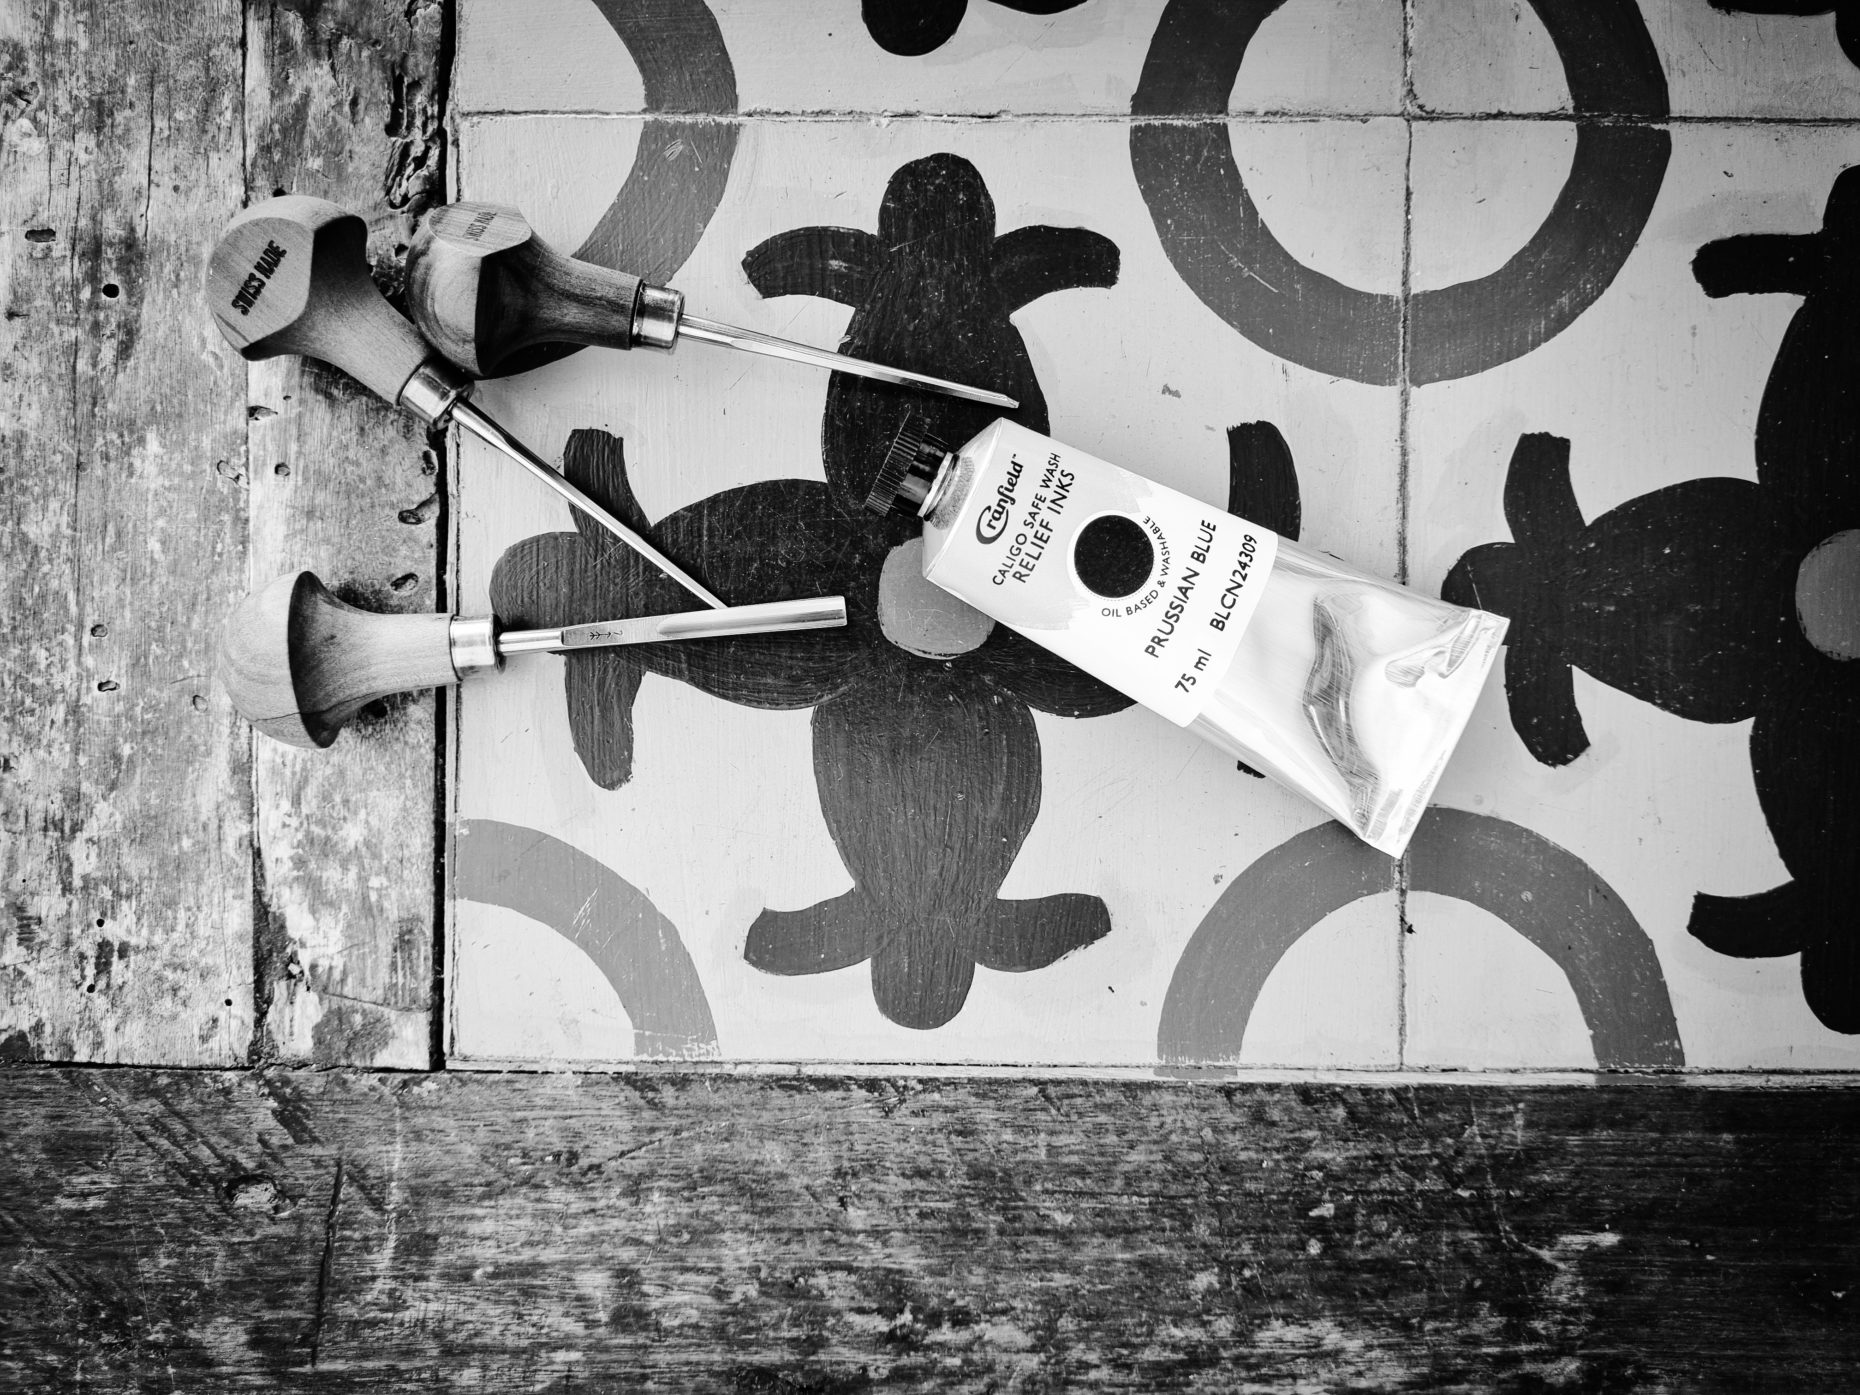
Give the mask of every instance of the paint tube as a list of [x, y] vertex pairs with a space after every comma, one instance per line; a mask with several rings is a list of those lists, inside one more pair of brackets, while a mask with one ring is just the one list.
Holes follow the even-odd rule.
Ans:
[[1412, 834], [1494, 662], [1507, 622], [1494, 614], [1454, 606], [1363, 573], [1246, 521], [1003, 419], [954, 451], [906, 420], [892, 444], [866, 504], [877, 513], [913, 512], [923, 518], [925, 578], [1132, 698], [1318, 804], [1376, 849], [1398, 857]]

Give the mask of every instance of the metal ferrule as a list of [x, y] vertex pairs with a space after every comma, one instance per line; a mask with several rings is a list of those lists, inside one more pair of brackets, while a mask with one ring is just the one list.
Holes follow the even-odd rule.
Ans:
[[471, 617], [455, 616], [450, 620], [449, 631], [450, 656], [455, 672], [462, 677], [472, 672], [503, 667], [503, 657], [498, 644], [495, 617]]
[[634, 344], [670, 350], [676, 340], [683, 311], [684, 298], [682, 294], [670, 288], [641, 283], [632, 332]]
[[928, 518], [941, 502], [948, 490], [956, 471], [957, 455], [952, 452], [945, 454], [928, 486], [924, 490], [923, 496], [916, 511], [919, 517]]
[[398, 404], [417, 417], [431, 430], [440, 427], [458, 401], [469, 392], [472, 381], [439, 358], [430, 358], [419, 366], [401, 389]]

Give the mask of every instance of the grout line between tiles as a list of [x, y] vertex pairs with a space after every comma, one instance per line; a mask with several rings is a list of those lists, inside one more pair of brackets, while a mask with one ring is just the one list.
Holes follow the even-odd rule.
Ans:
[[[449, 805], [455, 785], [449, 755], [457, 726], [454, 688], [443, 687], [433, 694], [434, 711], [432, 801], [433, 875], [429, 969], [428, 1068], [437, 1072], [449, 1068], [447, 1021], [451, 1006], [448, 982], [450, 948], [447, 921], [452, 822]], [[457, 453], [455, 431], [428, 433], [436, 464], [435, 493], [439, 501], [434, 540], [437, 608], [443, 613], [455, 613], [456, 518], [452, 498]], [[451, 106], [457, 65], [457, 6], [445, 5], [441, 12], [441, 25], [435, 54], [437, 119], [442, 136], [436, 182], [444, 198], [457, 183], [458, 125]]]
[[[1405, 138], [1404, 155], [1397, 375], [1398, 390], [1397, 529], [1397, 580], [1406, 585], [1410, 578], [1409, 554], [1412, 385], [1410, 381], [1411, 321], [1413, 281], [1413, 248], [1415, 115], [1420, 109], [1414, 87], [1414, 0], [1403, 0], [1402, 47], [1402, 105]], [[1407, 1068], [1408, 1030], [1407, 957], [1407, 864], [1404, 857], [1396, 865], [1397, 1025], [1397, 1066]]]
[[717, 113], [571, 108], [550, 109], [490, 108], [457, 113], [460, 123], [491, 120], [578, 118], [744, 125], [757, 121], [820, 123], [918, 121], [931, 123], [1014, 124], [1202, 125], [1212, 121], [1304, 124], [1345, 122], [1361, 124], [1393, 118], [1418, 123], [1531, 122], [1609, 126], [1767, 126], [1860, 129], [1860, 114], [1844, 117], [1814, 117], [1781, 115], [1584, 113], [1569, 111], [1454, 111], [1423, 108], [1405, 92], [1401, 110], [1240, 111], [1136, 115], [1129, 112], [871, 110], [867, 109], [793, 110], [770, 108], [731, 113]]

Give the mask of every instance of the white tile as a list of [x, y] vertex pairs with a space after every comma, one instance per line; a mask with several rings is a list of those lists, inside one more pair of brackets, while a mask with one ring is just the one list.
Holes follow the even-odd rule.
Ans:
[[[869, 113], [1128, 115], [1153, 48], [1163, 74], [1183, 66], [1168, 36], [1157, 46], [1163, 0], [1102, 0], [1050, 15], [1029, 14], [977, 0], [949, 40], [921, 56], [888, 53], [866, 28], [855, 0], [712, 0], [715, 31], [693, 24], [668, 48], [636, 33], [637, 55], [589, 0], [474, 0], [462, 7], [457, 87], [460, 112], [603, 112], [629, 114], [668, 109], [645, 76], [666, 73], [662, 87], [707, 112], [853, 115]], [[1217, 88], [1214, 112], [1387, 113], [1399, 110], [1402, 72], [1402, 9], [1394, 0], [1290, 0], [1266, 18]], [[1252, 11], [1240, 7], [1208, 17], [1216, 36], [1251, 20]], [[1191, 25], [1178, 40], [1183, 55], [1215, 48]]]
[[[1152, 1066], [1162, 1003], [1183, 947], [1234, 875], [1319, 818], [1301, 799], [1241, 773], [1210, 747], [1140, 710], [1085, 721], [1035, 716], [1044, 762], [1041, 811], [1000, 893], [1012, 899], [1073, 890], [1101, 897], [1111, 912], [1111, 934], [1045, 969], [1012, 974], [979, 969], [963, 1009], [947, 1026], [923, 1032], [887, 1020], [876, 1008], [867, 967], [784, 979], [745, 962], [744, 936], [763, 906], [793, 910], [845, 891], [850, 880], [820, 812], [808, 712], [757, 712], [648, 676], [635, 703], [635, 775], [616, 791], [597, 789], [574, 753], [564, 716], [560, 661], [538, 657], [471, 684], [460, 697], [457, 815], [531, 827], [589, 854], [631, 885], [678, 928], [714, 1017], [720, 1054], [736, 1060]], [[1122, 252], [1117, 286], [1049, 293], [1014, 315], [1062, 439], [1207, 498], [1225, 498], [1228, 427], [1265, 419], [1281, 427], [1300, 470], [1307, 539], [1387, 573], [1396, 565], [1398, 392], [1338, 381], [1282, 361], [1244, 339], [1191, 294], [1170, 265], [1129, 169], [1126, 133], [1113, 123], [754, 122], [743, 129], [726, 198], [674, 278], [697, 313], [830, 347], [846, 328], [848, 309], [802, 296], [763, 301], [742, 275], [742, 255], [771, 234], [819, 223], [872, 230], [888, 178], [906, 161], [947, 150], [975, 164], [996, 200], [998, 234], [1030, 224], [1087, 227], [1112, 239]], [[755, 479], [819, 478], [824, 374], [690, 343], [669, 354], [588, 351], [523, 377], [484, 385], [481, 403], [552, 459], [574, 428], [595, 427], [623, 436], [630, 477], [650, 518]], [[1250, 153], [1268, 207], [1288, 211], [1279, 235], [1303, 258], [1340, 274], [1399, 284], [1400, 208], [1400, 126], [1341, 122], [1235, 128], [1231, 144]], [[1392, 901], [1379, 897], [1340, 913], [1284, 958], [1256, 1009], [1247, 1059], [1294, 1065], [1393, 1064], [1399, 1011]], [[565, 250], [577, 246], [624, 175], [639, 123], [628, 119], [523, 117], [470, 122], [462, 158], [462, 191], [534, 208], [537, 227]], [[551, 1000], [526, 1038], [522, 1011], [490, 1004], [491, 990], [534, 944], [535, 924], [462, 902], [454, 965], [461, 979], [455, 1046], [460, 1060], [609, 1060], [619, 1035], [604, 988], [573, 998], [596, 1018], [577, 1028]], [[458, 466], [459, 604], [483, 606], [491, 564], [512, 541], [566, 526], [565, 508], [468, 443]], [[1299, 180], [1339, 215], [1302, 221], [1292, 215]], [[525, 981], [567, 971], [559, 953], [520, 967]], [[602, 171], [595, 196], [565, 181], [576, 168]], [[1340, 188], [1379, 217], [1345, 219]]]
[[[1802, 302], [1796, 295], [1705, 296], [1690, 268], [1700, 246], [1728, 235], [1815, 231], [1832, 180], [1857, 152], [1843, 129], [1699, 125], [1674, 128], [1672, 162], [1644, 233], [1607, 291], [1563, 332], [1533, 352], [1470, 377], [1415, 388], [1410, 423], [1411, 557], [1416, 585], [1433, 590], [1469, 548], [1512, 540], [1501, 498], [1519, 436], [1543, 432], [1569, 440], [1573, 494], [1587, 522], [1657, 490], [1702, 477], [1756, 478], [1753, 439], [1761, 398], [1784, 333]], [[1555, 769], [1533, 760], [1510, 723], [1501, 681], [1490, 686], [1437, 795], [1438, 803], [1514, 821], [1582, 860], [1631, 912], [1656, 955], [1690, 1067], [1853, 1067], [1860, 1044], [1817, 1023], [1802, 1004], [1794, 957], [1741, 961], [1710, 952], [1686, 931], [1695, 893], [1752, 894], [1788, 880], [1757, 800], [1749, 760], [1749, 720], [1706, 724], [1666, 712], [1578, 671], [1574, 695], [1592, 746], [1572, 763]], [[1431, 953], [1409, 938], [1409, 1062], [1569, 1065], [1568, 1015], [1494, 1041], [1491, 1059], [1478, 1060], [1480, 1029], [1465, 1012], [1518, 952]], [[1498, 187], [1522, 178], [1514, 151], [1544, 137], [1484, 121], [1442, 125], [1417, 142], [1415, 206], [1426, 209], [1442, 188]], [[1416, 219], [1416, 264], [1430, 264], [1430, 280], [1477, 273], [1491, 261], [1491, 232], [1479, 219]], [[1448, 946], [1497, 930], [1488, 916], [1468, 910], [1449, 915]]]
[[1400, 977], [1398, 936], [1393, 892], [1367, 898], [1332, 913], [1293, 944], [1271, 972], [1249, 1016], [1241, 1060], [1245, 1065], [1388, 1069], [1399, 1065], [1400, 1014], [1399, 995], [1388, 990]]
[[1417, 891], [1408, 897], [1407, 918], [1412, 930], [1404, 939], [1406, 1014], [1403, 1061], [1407, 1067], [1461, 1069], [1593, 1069], [1597, 1062], [1584, 1014], [1565, 974], [1545, 952], [1490, 912], [1456, 898]]
[[[1590, 79], [1571, 79], [1542, 14], [1547, 11], [1569, 27], [1569, 60], [1600, 69], [1602, 91], [1617, 91], [1628, 74], [1648, 78], [1660, 104], [1627, 108], [1645, 116], [1850, 119], [1860, 116], [1860, 71], [1835, 41], [1835, 15], [1772, 15], [1723, 10], [1705, 0], [1639, 0], [1640, 26], [1633, 25], [1630, 5], [1584, 7], [1553, 0], [1415, 0], [1413, 38], [1414, 95], [1424, 110], [1450, 114], [1572, 111], [1572, 87]], [[1618, 28], [1598, 38], [1582, 12], [1587, 8]]]

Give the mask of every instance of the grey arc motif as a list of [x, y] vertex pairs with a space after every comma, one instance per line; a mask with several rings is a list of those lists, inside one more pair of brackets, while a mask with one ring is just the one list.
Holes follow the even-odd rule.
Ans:
[[457, 824], [453, 890], [459, 900], [505, 907], [546, 925], [588, 955], [615, 991], [635, 1030], [635, 1055], [644, 1058], [716, 1058], [718, 1051], [717, 1033], [704, 987], [676, 926], [642, 892], [598, 860], [542, 831], [489, 819], [465, 819]]
[[[1498, 818], [1438, 807], [1425, 813], [1406, 857], [1409, 889], [1452, 896], [1492, 912], [1545, 953], [1565, 973], [1588, 1026], [1599, 1068], [1683, 1068], [1685, 1060], [1667, 985], [1653, 945], [1621, 897], [1580, 858], [1528, 829]], [[1287, 950], [1329, 914], [1364, 897], [1395, 890], [1397, 864], [1358, 841], [1338, 824], [1329, 822], [1296, 835], [1252, 864], [1231, 883], [1199, 925], [1179, 960], [1164, 1002], [1158, 1037], [1158, 1058], [1172, 1067], [1236, 1064], [1258, 993]]]
[[[678, 272], [703, 236], [724, 194], [739, 134], [738, 122], [715, 119], [735, 115], [738, 102], [733, 66], [717, 21], [703, 0], [593, 0], [631, 55], [643, 82], [646, 117], [630, 170], [622, 188], [572, 256], [603, 267], [623, 271], [654, 284], [664, 284]], [[527, 372], [579, 352], [580, 345], [539, 343], [507, 356], [498, 366], [498, 377]]]
[[736, 114], [738, 101], [733, 66], [716, 19], [703, 0], [594, 0], [621, 39], [641, 75], [648, 117], [623, 188], [574, 256], [660, 284], [672, 277], [688, 258], [722, 200], [740, 129], [735, 121], [706, 119]]

